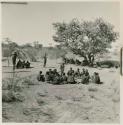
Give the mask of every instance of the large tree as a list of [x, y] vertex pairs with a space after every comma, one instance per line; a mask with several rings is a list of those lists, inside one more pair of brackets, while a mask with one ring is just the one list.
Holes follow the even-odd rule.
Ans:
[[54, 41], [58, 42], [59, 43], [64, 46], [68, 47], [74, 54], [79, 55], [85, 59], [88, 63], [93, 65], [93, 63], [96, 55], [103, 54], [111, 47], [111, 43], [116, 41], [116, 40], [118, 37], [118, 33], [114, 31], [114, 26], [107, 22], [106, 22], [101, 18], [100, 18], [93, 21], [85, 21], [79, 22], [77, 19], [73, 19], [70, 23], [61, 22], [63, 23], [54, 23], [53, 25], [56, 32], [54, 36], [53, 37]]

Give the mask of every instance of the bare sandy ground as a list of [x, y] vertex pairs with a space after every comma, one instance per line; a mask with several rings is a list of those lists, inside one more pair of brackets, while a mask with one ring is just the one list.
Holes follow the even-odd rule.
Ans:
[[[2, 108], [3, 106], [3, 113], [6, 114], [6, 117], [3, 117], [3, 122], [40, 122], [55, 123], [53, 122], [62, 123], [119, 123], [120, 101], [119, 89], [120, 85], [119, 78], [119, 69], [113, 69], [115, 68], [107, 69], [98, 69], [85, 67], [89, 70], [90, 74], [92, 75], [94, 71], [100, 72], [99, 73], [103, 84], [99, 85], [92, 83], [88, 85], [78, 84], [54, 85], [40, 82], [36, 81], [36, 77], [37, 73], [42, 69], [44, 74], [46, 70], [50, 68], [55, 68], [53, 67], [59, 68], [59, 65], [57, 61], [51, 60], [48, 64], [47, 68], [43, 68], [41, 63], [34, 63], [32, 64], [35, 68], [30, 69], [16, 70], [16, 73], [17, 77], [27, 77], [27, 79], [30, 75], [30, 79], [34, 82], [34, 85], [30, 85], [29, 87], [23, 89], [23, 95], [25, 95], [25, 101], [23, 102], [3, 103]], [[12, 73], [9, 73], [12, 71], [12, 67], [8, 68], [7, 67], [3, 67], [3, 80], [12, 76]], [[64, 68], [66, 72], [70, 67], [73, 67], [73, 69], [77, 69], [79, 67], [81, 71], [83, 67], [72, 65], [68, 65]]]

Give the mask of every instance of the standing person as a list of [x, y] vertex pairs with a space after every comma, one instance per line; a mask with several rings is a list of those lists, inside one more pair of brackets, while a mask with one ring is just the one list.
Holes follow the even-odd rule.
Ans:
[[45, 52], [44, 59], [44, 63], [43, 67], [46, 67], [47, 59], [47, 54]]
[[61, 75], [63, 75], [65, 66], [64, 67], [64, 63], [63, 62], [60, 66]]
[[12, 60], [13, 66], [13, 70], [15, 70], [16, 62], [17, 56], [17, 52], [13, 52], [15, 53], [12, 53]]

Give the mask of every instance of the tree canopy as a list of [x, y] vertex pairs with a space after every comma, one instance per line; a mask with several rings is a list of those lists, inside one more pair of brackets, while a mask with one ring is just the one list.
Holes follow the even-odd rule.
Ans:
[[54, 36], [53, 37], [54, 41], [57, 42], [61, 43], [61, 45], [66, 46], [75, 54], [79, 55], [85, 58], [89, 63], [93, 63], [95, 55], [102, 54], [108, 51], [106, 50], [111, 47], [111, 43], [116, 41], [116, 40], [118, 37], [118, 33], [114, 31], [114, 26], [109, 23], [104, 21], [101, 17], [97, 19], [93, 21], [83, 21], [81, 22], [76, 19], [74, 19], [68, 23], [63, 22], [61, 23], [54, 23], [53, 25], [56, 32]]

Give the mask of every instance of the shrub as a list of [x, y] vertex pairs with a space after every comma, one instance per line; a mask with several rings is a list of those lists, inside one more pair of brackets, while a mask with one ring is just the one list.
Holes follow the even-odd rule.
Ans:
[[15, 92], [7, 90], [5, 91], [3, 91], [2, 94], [2, 101], [5, 102], [9, 102], [20, 101], [20, 102], [24, 101], [24, 96], [22, 94]]
[[2, 101], [4, 102], [8, 102], [21, 101], [21, 103], [24, 99], [24, 97], [21, 93], [23, 87], [22, 80], [19, 78], [13, 77], [15, 78], [10, 78], [2, 81]]

